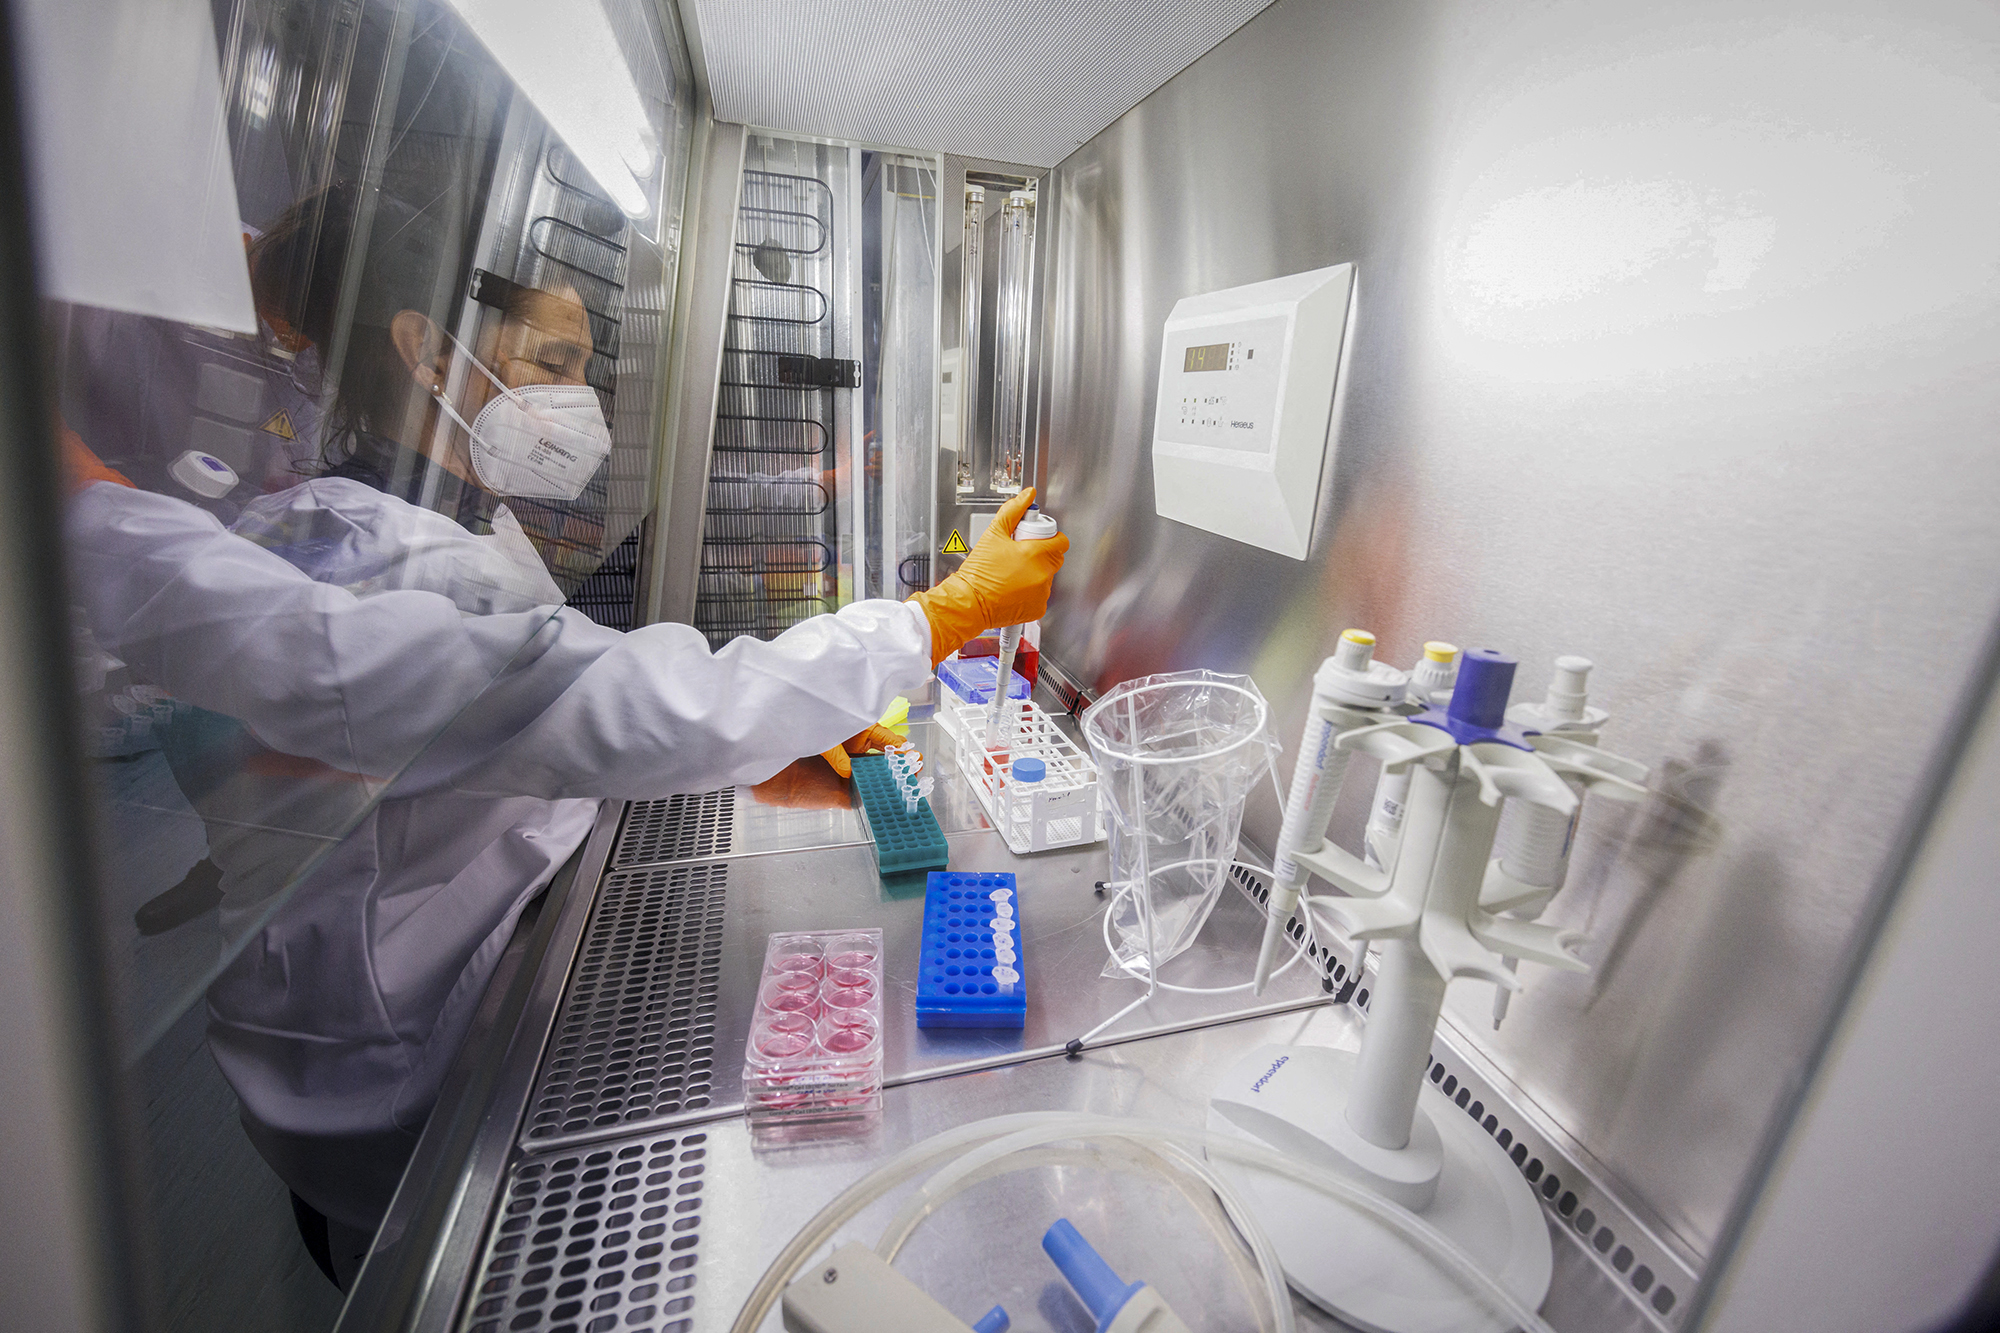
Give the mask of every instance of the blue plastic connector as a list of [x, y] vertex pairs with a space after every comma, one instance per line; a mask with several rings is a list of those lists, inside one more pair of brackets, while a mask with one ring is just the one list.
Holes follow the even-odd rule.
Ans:
[[1493, 649], [1470, 649], [1463, 654], [1447, 713], [1451, 720], [1488, 730], [1496, 730], [1505, 725], [1505, 715], [1517, 664], [1517, 660]]
[[1449, 733], [1458, 744], [1499, 743], [1527, 750], [1529, 733], [1507, 722], [1506, 711], [1517, 663], [1515, 659], [1493, 649], [1472, 649], [1463, 653], [1456, 682], [1445, 710], [1432, 706], [1409, 720], [1416, 723], [1436, 727]]
[[1004, 1308], [997, 1305], [973, 1325], [974, 1333], [1005, 1333], [1010, 1326], [1011, 1320]]
[[1144, 1283], [1125, 1284], [1067, 1219], [1059, 1219], [1044, 1235], [1041, 1245], [1095, 1320], [1098, 1333], [1104, 1333], [1131, 1298], [1144, 1287]]

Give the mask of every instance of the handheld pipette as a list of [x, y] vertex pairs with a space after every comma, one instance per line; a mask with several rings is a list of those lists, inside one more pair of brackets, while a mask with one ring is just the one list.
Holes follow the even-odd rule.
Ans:
[[[1011, 674], [1024, 626], [1016, 624], [1004, 627], [1001, 632], [994, 693], [986, 730], [987, 751], [1003, 750], [1002, 737], [1012, 740], [1011, 716], [1013, 711], [1011, 696]], [[1045, 540], [1058, 535], [1058, 522], [1032, 505], [1027, 513], [1019, 521], [1012, 536], [1015, 541]]]
[[1314, 692], [1279, 836], [1266, 925], [1253, 980], [1253, 993], [1261, 994], [1270, 977], [1279, 943], [1310, 873], [1297, 861], [1297, 853], [1319, 851], [1352, 754], [1334, 746], [1337, 733], [1382, 721], [1405, 696], [1408, 674], [1373, 660], [1374, 636], [1365, 630], [1345, 629], [1333, 656], [1326, 659], [1314, 678]]
[[[1504, 872], [1524, 884], [1547, 889], [1551, 897], [1565, 882], [1586, 784], [1567, 773], [1563, 779], [1580, 800], [1577, 809], [1566, 815], [1542, 805], [1506, 810], [1496, 837], [1495, 853]], [[1557, 657], [1554, 675], [1542, 704], [1520, 703], [1508, 709], [1508, 721], [1533, 732], [1562, 735], [1594, 747], [1610, 714], [1588, 704], [1587, 681], [1594, 663], [1580, 656]], [[1513, 991], [1497, 986], [1492, 1016], [1496, 1031], [1507, 1015]], [[1511, 913], [1524, 921], [1539, 918], [1546, 899]], [[1518, 971], [1519, 959], [1510, 955], [1503, 958], [1503, 965], [1510, 973]]]

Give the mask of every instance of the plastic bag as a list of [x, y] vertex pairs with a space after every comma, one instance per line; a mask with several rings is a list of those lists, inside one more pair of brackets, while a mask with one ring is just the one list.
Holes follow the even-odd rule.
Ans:
[[1099, 769], [1113, 880], [1114, 957], [1104, 975], [1145, 975], [1151, 958], [1162, 964], [1187, 948], [1199, 933], [1227, 881], [1248, 794], [1281, 749], [1270, 729], [1268, 705], [1250, 677], [1203, 670], [1147, 676], [1117, 686], [1083, 714], [1083, 733]]

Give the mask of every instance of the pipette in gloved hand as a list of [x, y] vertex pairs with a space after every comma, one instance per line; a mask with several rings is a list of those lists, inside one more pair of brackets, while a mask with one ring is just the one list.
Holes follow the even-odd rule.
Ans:
[[[1024, 627], [1021, 623], [1006, 625], [1001, 632], [994, 694], [986, 730], [986, 746], [989, 752], [997, 750], [1004, 754], [1012, 741], [1014, 704], [1011, 698], [1011, 672]], [[1013, 539], [1017, 542], [1050, 540], [1058, 535], [1057, 521], [1032, 506], [1014, 529]]]
[[1014, 531], [1034, 500], [1034, 489], [1026, 488], [1000, 508], [958, 570], [931, 589], [913, 593], [908, 600], [920, 607], [932, 630], [932, 662], [934, 667], [969, 641], [996, 626], [1039, 620], [1047, 608], [1052, 581], [1068, 548], [1068, 537], [1058, 534], [1047, 539], [1016, 542]]

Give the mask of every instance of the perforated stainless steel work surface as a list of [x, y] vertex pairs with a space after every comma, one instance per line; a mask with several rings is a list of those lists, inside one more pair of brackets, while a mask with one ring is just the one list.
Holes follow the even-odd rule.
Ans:
[[614, 871], [606, 875], [563, 1000], [522, 1130], [523, 1146], [558, 1143], [582, 1133], [707, 1107], [711, 1099], [718, 985], [721, 970], [728, 862], [710, 862]]
[[[991, 1115], [1064, 1109], [1197, 1127], [1206, 1120], [1210, 1091], [1248, 1049], [1264, 1043], [1355, 1048], [1362, 1016], [1349, 1006], [1329, 1006], [1179, 1032], [1085, 1052], [1076, 1059], [1052, 1058], [887, 1090], [881, 1124], [866, 1137], [834, 1137], [777, 1151], [759, 1151], [740, 1117], [706, 1126], [711, 1189], [704, 1207], [700, 1294], [689, 1333], [725, 1333], [771, 1259], [809, 1216], [874, 1166], [929, 1136]], [[926, 1219], [897, 1256], [896, 1268], [963, 1321], [1001, 1303], [1024, 1329], [1088, 1330], [1093, 1324], [1053, 1283], [1061, 1283], [1037, 1242], [1049, 1223], [1066, 1216], [1100, 1248], [1117, 1271], [1155, 1286], [1192, 1329], [1236, 1329], [1265, 1326], [1245, 1288], [1255, 1279], [1239, 1262], [1227, 1222], [1204, 1222], [1201, 1203], [1157, 1181], [1077, 1160], [1060, 1167], [1010, 1174], [969, 1188]], [[1541, 1314], [1558, 1333], [1659, 1333], [1626, 1283], [1610, 1282], [1587, 1238], [1549, 1207], [1555, 1275]], [[862, 1209], [835, 1238], [873, 1244], [909, 1196], [915, 1182]], [[1298, 1296], [1293, 1307], [1300, 1330], [1352, 1329]], [[1422, 1097], [1431, 1116], [1453, 1114], [1442, 1094], [1441, 1084]], [[759, 1325], [760, 1333], [779, 1333], [782, 1318], [775, 1310]], [[1551, 1156], [1543, 1170], [1575, 1171]]]
[[613, 868], [725, 855], [733, 849], [736, 795], [733, 787], [719, 790], [630, 803], [612, 858]]
[[631, 1333], [682, 1333], [692, 1327], [706, 1154], [704, 1133], [653, 1136], [567, 1153], [536, 1154], [516, 1161], [509, 1172], [494, 1228], [485, 1247], [460, 1327], [471, 1333], [536, 1330], [540, 1333], [605, 1333], [619, 1327]]
[[[846, 787], [818, 757], [810, 757], [765, 784], [629, 802], [611, 861], [613, 869], [867, 843], [868, 837]], [[969, 789], [957, 781], [941, 728], [927, 719], [909, 724], [910, 739], [927, 755], [934, 755], [941, 784], [930, 799], [941, 828], [947, 833], [983, 830], [989, 824]]]
[[[476, 1211], [487, 1219], [467, 1250], [468, 1281], [452, 1326], [464, 1333], [701, 1333], [726, 1327], [771, 1250], [814, 1203], [896, 1148], [952, 1123], [1006, 1109], [1069, 1106], [1134, 1114], [1197, 1115], [1220, 1067], [1254, 1039], [1352, 1045], [1374, 977], [1349, 977], [1350, 957], [1335, 950], [1281, 979], [1292, 1014], [1240, 1015], [1213, 997], [1161, 996], [1130, 1018], [1124, 1036], [1156, 1036], [1087, 1052], [1082, 1062], [1038, 1058], [1133, 994], [1128, 984], [1104, 978], [1094, 878], [1105, 874], [1101, 848], [1011, 859], [992, 831], [953, 836], [955, 865], [1009, 864], [1019, 877], [1024, 943], [1041, 958], [1028, 1033], [922, 1032], [908, 1022], [908, 979], [891, 968], [884, 1062], [891, 1095], [879, 1131], [773, 1154], [750, 1152], [737, 1105], [743, 1027], [767, 933], [817, 921], [882, 925], [892, 960], [913, 946], [923, 902], [881, 893], [864, 846], [620, 868], [606, 874], [577, 950], [515, 1149]], [[1436, 1115], [1453, 1108], [1477, 1120], [1513, 1157], [1559, 1233], [1557, 1285], [1545, 1310], [1556, 1329], [1666, 1333], [1676, 1326], [1695, 1272], [1608, 1188], [1562, 1133], [1442, 1030], [1431, 1075]], [[1259, 933], [1260, 907], [1231, 892], [1181, 966], [1192, 984], [1214, 984], [1233, 976]], [[718, 1169], [741, 1189], [705, 1199], [703, 1185]], [[699, 798], [681, 803], [680, 819], [705, 818]], [[1202, 1243], [1169, 1218], [1174, 1245]], [[1127, 1094], [1144, 1087], [1157, 1106], [1126, 1105]], [[1340, 1004], [1306, 980], [1333, 979]], [[1301, 1307], [1303, 1326], [1338, 1327]], [[789, 1202], [775, 1215], [765, 1206], [775, 1189]], [[1082, 1207], [1083, 1200], [1050, 1198], [1050, 1207]]]

